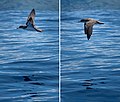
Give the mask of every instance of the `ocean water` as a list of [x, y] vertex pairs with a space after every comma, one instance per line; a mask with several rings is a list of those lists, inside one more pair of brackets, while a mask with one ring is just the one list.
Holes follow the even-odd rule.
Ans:
[[58, 102], [58, 12], [56, 11], [47, 10], [43, 11], [37, 10], [36, 11], [35, 23], [37, 27], [42, 29], [43, 31], [44, 32], [29, 31], [27, 30], [17, 29], [21, 24], [25, 24], [26, 22], [27, 17], [30, 11], [31, 10], [11, 10], [7, 9], [9, 10], [1, 10], [0, 13], [1, 17], [0, 18], [0, 85], [0, 102]]
[[[61, 98], [62, 102], [120, 102], [120, 80], [119, 82], [120, 74], [120, 51], [119, 53], [120, 45], [119, 43], [120, 39], [120, 35], [119, 31], [120, 27], [119, 21], [120, 11], [120, 1], [118, 0], [61, 0], [61, 28], [61, 60]], [[0, 68], [0, 102], [58, 102], [58, 98], [59, 68], [59, 62], [58, 64], [59, 56], [59, 39], [58, 28], [59, 30], [58, 21], [58, 0], [11, 0], [2, 0], [0, 3]], [[106, 24], [100, 25], [95, 25], [94, 27], [93, 34], [88, 42], [87, 38], [84, 33], [83, 28], [83, 23], [77, 23], [81, 19], [87, 17], [94, 18], [100, 20]], [[27, 30], [17, 29], [21, 24], [25, 24], [28, 14], [33, 7], [36, 11], [35, 23], [38, 28], [43, 29], [43, 32], [29, 31]]]
[[[120, 21], [119, 17], [120, 15], [120, 11], [119, 9], [96, 9], [92, 10], [83, 9], [85, 10], [80, 9], [68, 8], [66, 6], [67, 10], [62, 10], [62, 24], [61, 45], [61, 49], [62, 49], [61, 53], [62, 75], [62, 79], [61, 96], [62, 102], [120, 102], [120, 50]], [[87, 38], [85, 34], [84, 33], [83, 27], [83, 23], [77, 22], [81, 20], [79, 19], [85, 18], [89, 18], [93, 18], [105, 23], [106, 24], [100, 25], [95, 25], [93, 30], [93, 34], [90, 39], [91, 40], [87, 40]]]
[[53, 11], [57, 11], [58, 13], [58, 7], [59, 3], [58, 5], [59, 0], [12, 0], [12, 3], [11, 0], [2, 0], [0, 3], [0, 10], [24, 10], [22, 11], [30, 9], [28, 10], [31, 10], [33, 8], [37, 9], [41, 11], [45, 11], [48, 10]]

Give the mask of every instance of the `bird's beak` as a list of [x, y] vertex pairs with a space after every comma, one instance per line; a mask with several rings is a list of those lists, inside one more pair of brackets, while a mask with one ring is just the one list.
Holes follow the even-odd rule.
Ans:
[[83, 21], [81, 21], [81, 20], [77, 22], [79, 23]]

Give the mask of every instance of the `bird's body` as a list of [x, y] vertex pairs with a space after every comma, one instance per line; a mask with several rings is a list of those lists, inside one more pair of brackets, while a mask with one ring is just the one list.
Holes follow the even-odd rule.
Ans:
[[35, 15], [35, 10], [33, 8], [29, 15], [27, 19], [26, 25], [22, 25], [18, 27], [24, 29], [29, 30], [35, 30], [39, 32], [42, 32], [42, 30], [35, 27], [34, 21]]
[[84, 31], [87, 36], [88, 41], [89, 40], [92, 34], [93, 26], [93, 25], [98, 24], [105, 24], [97, 20], [90, 18], [86, 18], [84, 19], [83, 19], [79, 22], [84, 22]]

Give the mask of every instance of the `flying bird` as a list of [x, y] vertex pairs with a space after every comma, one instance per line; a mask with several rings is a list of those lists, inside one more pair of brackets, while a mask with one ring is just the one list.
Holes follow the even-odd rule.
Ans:
[[98, 24], [104, 24], [104, 23], [94, 19], [90, 18], [84, 18], [86, 19], [81, 19], [80, 23], [81, 22], [84, 22], [84, 31], [87, 36], [88, 41], [89, 40], [92, 34], [93, 26], [93, 25]]
[[36, 28], [35, 24], [34, 23], [35, 13], [35, 9], [32, 9], [32, 10], [29, 15], [27, 19], [26, 25], [22, 25], [17, 28], [20, 28], [28, 30], [35, 30], [39, 32], [42, 32], [42, 29], [40, 29]]

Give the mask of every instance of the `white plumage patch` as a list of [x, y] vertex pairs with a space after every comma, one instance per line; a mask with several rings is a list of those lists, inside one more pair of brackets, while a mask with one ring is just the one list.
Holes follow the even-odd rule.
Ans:
[[31, 31], [35, 30], [33, 27], [33, 26], [29, 21], [28, 24], [26, 25], [28, 25], [26, 29], [27, 30], [33, 30]]

